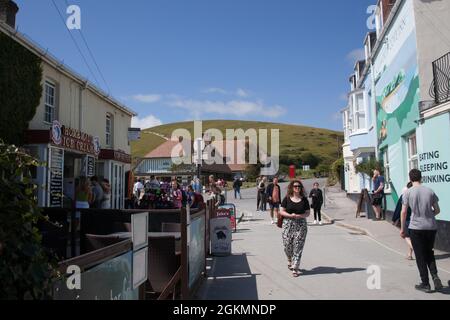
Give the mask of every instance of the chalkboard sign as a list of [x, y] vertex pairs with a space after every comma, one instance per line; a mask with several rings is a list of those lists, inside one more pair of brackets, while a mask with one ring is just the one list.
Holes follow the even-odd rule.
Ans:
[[64, 153], [64, 149], [54, 148], [50, 148], [49, 163], [49, 182], [48, 186], [49, 192], [49, 207], [62, 207], [63, 202], [62, 194], [63, 196], [63, 185]]
[[87, 165], [86, 173], [87, 171], [87, 177], [93, 177], [95, 174], [95, 158], [90, 156], [87, 156], [87, 161], [86, 159]]

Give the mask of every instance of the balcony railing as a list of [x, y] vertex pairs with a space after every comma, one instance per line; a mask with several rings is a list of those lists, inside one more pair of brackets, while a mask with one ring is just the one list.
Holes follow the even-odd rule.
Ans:
[[430, 94], [435, 100], [436, 104], [441, 104], [450, 101], [450, 52], [445, 55], [432, 63], [433, 69], [433, 81], [432, 85], [430, 89]]

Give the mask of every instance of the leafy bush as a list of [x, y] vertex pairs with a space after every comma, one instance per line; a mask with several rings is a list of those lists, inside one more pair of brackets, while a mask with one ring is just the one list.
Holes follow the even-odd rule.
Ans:
[[4, 34], [0, 32], [0, 104], [1, 108], [0, 127], [0, 138], [9, 143], [19, 145], [23, 145], [24, 141], [24, 132], [28, 128], [28, 124], [34, 116], [42, 94], [42, 85], [41, 87], [42, 76], [41, 59]]
[[373, 159], [363, 161], [363, 162], [357, 165], [355, 165], [355, 171], [358, 173], [362, 173], [366, 174], [371, 177], [373, 174], [373, 170], [378, 169], [382, 175], [384, 171], [384, 167], [383, 163], [377, 160], [372, 158]]
[[0, 277], [1, 281], [0, 292], [0, 300], [9, 299], [19, 300], [26, 299], [50, 299], [51, 288], [55, 265], [49, 259], [41, 244], [41, 235], [35, 226], [39, 219], [43, 219], [34, 196], [36, 186], [31, 183], [31, 169], [39, 165], [37, 161], [14, 146], [6, 145], [0, 139]]

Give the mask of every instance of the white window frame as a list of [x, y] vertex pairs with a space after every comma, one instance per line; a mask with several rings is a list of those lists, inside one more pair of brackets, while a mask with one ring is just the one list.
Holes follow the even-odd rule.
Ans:
[[107, 147], [112, 147], [112, 143], [113, 125], [113, 116], [109, 113], [106, 114], [105, 133], [105, 143]]
[[[366, 93], [361, 90], [351, 93], [350, 102], [350, 110], [352, 121], [352, 134], [358, 134], [367, 132], [367, 100]], [[362, 107], [357, 103], [358, 99], [357, 98], [362, 94]], [[359, 121], [359, 116], [363, 116], [362, 121]]]
[[416, 132], [413, 132], [413, 133], [407, 136], [406, 137], [407, 160], [407, 162], [408, 172], [413, 169], [418, 169], [419, 167], [418, 159], [417, 142], [417, 137]]
[[[44, 87], [44, 122], [50, 124], [56, 119], [56, 84], [48, 80], [45, 80]], [[48, 88], [49, 88], [53, 90], [53, 96], [50, 95], [47, 89]], [[53, 98], [52, 104], [49, 98]]]
[[382, 0], [381, 2], [380, 0], [379, 5], [375, 14], [375, 18], [376, 30], [377, 38], [379, 38], [382, 32], [383, 26], [383, 13]]
[[388, 147], [384, 149], [383, 148], [382, 154], [383, 152], [383, 163], [384, 169], [385, 185], [385, 189], [386, 191], [390, 191], [391, 190], [390, 177], [390, 168], [389, 151]]

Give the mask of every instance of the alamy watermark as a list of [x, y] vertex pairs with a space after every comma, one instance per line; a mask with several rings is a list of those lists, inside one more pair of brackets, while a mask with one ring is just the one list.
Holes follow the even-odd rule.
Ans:
[[[258, 130], [250, 128], [245, 131], [242, 129], [226, 129], [225, 138], [222, 131], [217, 129], [212, 128], [203, 132], [202, 121], [194, 121], [194, 140], [187, 129], [177, 129], [172, 132], [171, 140], [178, 143], [172, 148], [171, 155], [173, 164], [178, 165], [188, 165], [204, 163], [208, 165], [217, 164], [262, 164], [260, 175], [269, 176], [276, 175], [279, 170], [279, 129], [270, 129], [270, 153], [268, 153], [268, 129], [260, 129]], [[193, 145], [194, 153], [191, 152]]]
[[371, 290], [380, 290], [381, 288], [381, 270], [380, 266], [376, 265], [370, 265], [367, 269], [366, 271], [369, 276], [367, 279], [366, 284], [368, 289]]
[[66, 21], [66, 25], [69, 30], [80, 30], [81, 28], [81, 10], [79, 6], [77, 5], [71, 5], [67, 8], [66, 13], [69, 15]]

